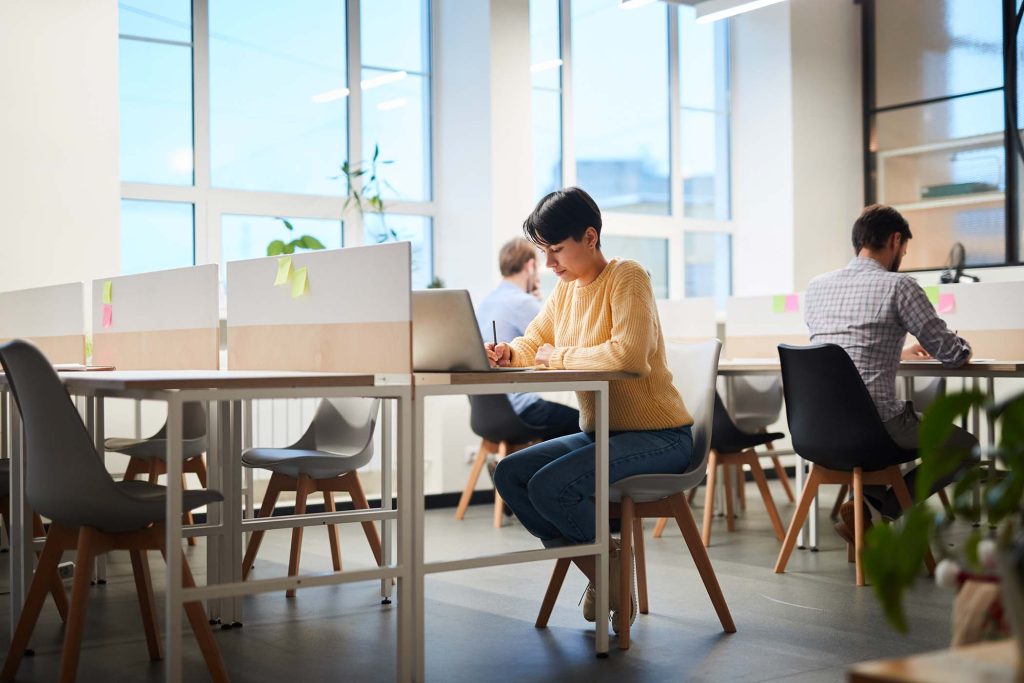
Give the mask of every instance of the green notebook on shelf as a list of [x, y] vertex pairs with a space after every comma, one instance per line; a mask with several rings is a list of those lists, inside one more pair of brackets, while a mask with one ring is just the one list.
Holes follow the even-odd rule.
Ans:
[[921, 199], [932, 199], [964, 195], [995, 191], [999, 188], [991, 183], [978, 182], [964, 182], [960, 183], [954, 183], [926, 186], [921, 189]]

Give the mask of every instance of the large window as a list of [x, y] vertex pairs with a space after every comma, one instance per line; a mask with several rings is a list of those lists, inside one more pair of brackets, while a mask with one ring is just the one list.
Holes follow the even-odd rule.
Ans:
[[608, 256], [635, 258], [649, 270], [658, 297], [719, 295], [731, 291], [731, 230], [729, 21], [698, 25], [693, 7], [671, 3], [622, 3], [617, 0], [530, 0], [534, 190], [536, 198], [561, 186], [578, 185], [593, 195], [605, 214], [604, 250]]
[[893, 205], [907, 218], [915, 235], [903, 264], [906, 269], [940, 268], [945, 265], [953, 243], [964, 245], [967, 266], [981, 266], [1020, 262], [1006, 201], [1008, 160], [1016, 157], [1007, 151], [1003, 77], [1002, 0], [907, 0], [880, 2], [872, 1], [865, 5], [865, 47], [874, 66], [866, 74], [870, 100], [864, 104], [871, 131], [867, 162], [867, 200]]
[[[219, 263], [264, 255], [269, 241], [289, 235], [281, 217], [287, 217], [297, 233], [314, 235], [328, 248], [374, 243], [377, 235], [412, 241], [414, 282], [425, 286], [433, 276], [431, 125], [431, 22], [429, 0], [311, 0], [296, 6], [235, 0], [122, 0], [119, 4], [121, 67], [122, 272], [135, 272], [196, 263]], [[378, 152], [379, 191], [386, 205], [385, 232], [354, 208], [342, 209], [347, 187], [342, 165], [363, 166]]]

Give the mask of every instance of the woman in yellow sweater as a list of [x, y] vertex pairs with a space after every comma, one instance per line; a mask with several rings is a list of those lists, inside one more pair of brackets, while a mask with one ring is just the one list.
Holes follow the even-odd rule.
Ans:
[[[593, 199], [584, 190], [572, 187], [546, 195], [524, 223], [524, 233], [545, 252], [547, 265], [561, 280], [540, 313], [529, 325], [524, 335], [510, 342], [486, 345], [492, 364], [502, 366], [543, 366], [556, 369], [625, 371], [636, 377], [609, 382], [609, 482], [640, 474], [685, 472], [692, 455], [692, 419], [673, 385], [666, 364], [665, 346], [648, 273], [632, 260], [606, 260], [600, 249], [601, 213]], [[593, 542], [595, 535], [594, 401], [590, 393], [578, 393], [581, 432], [531, 446], [500, 461], [493, 477], [497, 490], [525, 527], [547, 547]], [[594, 572], [592, 557], [576, 562], [593, 582]], [[617, 581], [612, 581], [612, 608], [616, 607]], [[592, 620], [592, 600], [584, 606], [584, 615]]]

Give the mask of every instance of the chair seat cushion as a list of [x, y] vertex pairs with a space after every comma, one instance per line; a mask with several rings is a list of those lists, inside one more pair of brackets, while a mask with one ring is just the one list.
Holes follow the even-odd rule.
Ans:
[[700, 484], [706, 473], [702, 466], [699, 470], [692, 470], [682, 474], [649, 474], [637, 475], [619, 480], [610, 485], [609, 498], [611, 502], [620, 502], [623, 497], [628, 497], [637, 503], [653, 502], [688, 490]]
[[[162, 438], [140, 439], [118, 438], [109, 438], [104, 441], [105, 450], [120, 453], [138, 458], [166, 460], [167, 440]], [[183, 440], [182, 447], [183, 458], [187, 459], [199, 456], [207, 451], [207, 440], [204, 436], [199, 438]]]
[[721, 443], [713, 437], [711, 447], [720, 453], [736, 453], [784, 438], [785, 434], [774, 432], [768, 433], [746, 433], [729, 435], [729, 438]]
[[295, 478], [301, 475], [306, 475], [316, 479], [324, 479], [336, 477], [358, 469], [358, 454], [343, 455], [314, 450], [279, 448], [253, 448], [242, 453], [242, 464], [248, 467], [264, 469]]
[[[51, 510], [40, 510], [41, 513], [68, 528], [74, 529], [83, 526], [94, 527], [104, 532], [115, 533], [139, 531], [154, 523], [166, 521], [166, 501], [167, 487], [143, 481], [112, 482], [117, 495], [97, 499], [88, 506], [79, 506], [72, 510], [66, 510], [55, 504]], [[220, 491], [208, 489], [183, 490], [182, 512], [190, 511], [203, 506], [224, 500]]]

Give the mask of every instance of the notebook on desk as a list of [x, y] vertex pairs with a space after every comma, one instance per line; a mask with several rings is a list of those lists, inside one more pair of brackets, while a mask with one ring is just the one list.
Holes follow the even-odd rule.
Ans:
[[437, 290], [412, 291], [413, 347], [413, 372], [524, 372], [534, 368], [494, 368], [490, 366], [475, 316], [470, 295], [467, 290]]

